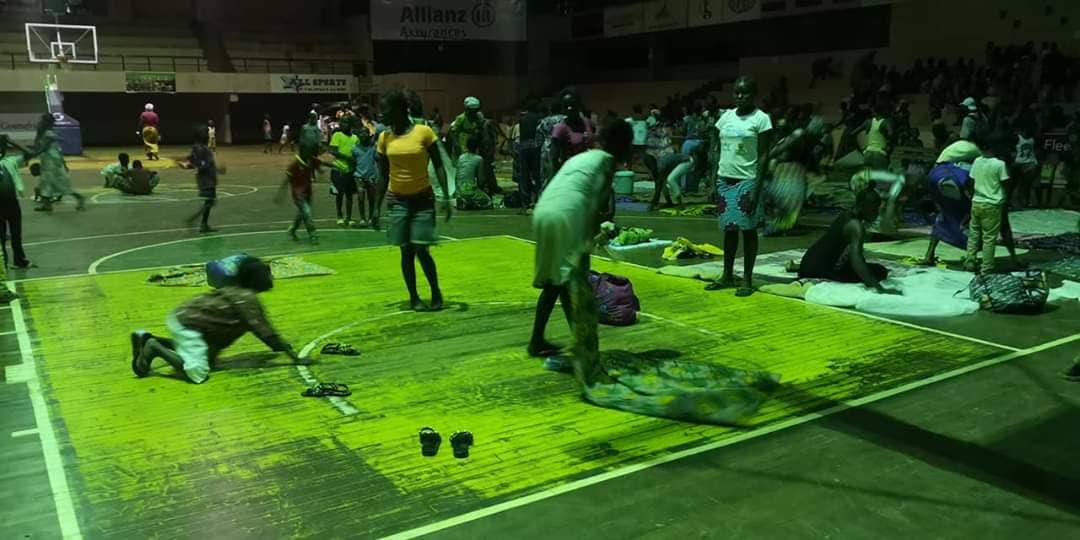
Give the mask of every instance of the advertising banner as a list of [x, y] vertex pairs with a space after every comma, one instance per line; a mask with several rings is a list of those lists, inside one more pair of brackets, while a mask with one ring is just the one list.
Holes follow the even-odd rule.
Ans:
[[679, 29], [687, 27], [687, 8], [689, 0], [650, 0], [644, 3], [644, 30], [648, 32]]
[[644, 32], [644, 7], [642, 3], [631, 3], [633, 4], [607, 6], [604, 10], [604, 37], [612, 37], [636, 34]]
[[371, 31], [373, 40], [424, 40], [447, 41], [474, 40], [505, 41], [526, 41], [526, 0], [371, 0]]
[[311, 94], [346, 94], [356, 92], [355, 77], [346, 75], [310, 74], [270, 74], [270, 93]]
[[171, 72], [125, 72], [125, 91], [128, 93], [176, 93], [176, 74]]

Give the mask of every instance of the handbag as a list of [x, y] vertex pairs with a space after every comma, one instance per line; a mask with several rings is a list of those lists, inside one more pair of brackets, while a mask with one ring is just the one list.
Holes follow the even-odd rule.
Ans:
[[969, 284], [970, 299], [980, 304], [982, 309], [1000, 313], [1037, 313], [1042, 311], [1048, 299], [1049, 289], [1045, 275], [1040, 269], [1014, 273], [977, 275]]
[[599, 323], [617, 326], [626, 326], [634, 324], [637, 319], [637, 313], [640, 309], [640, 302], [629, 279], [624, 277], [590, 271], [588, 278], [598, 304], [599, 312]]

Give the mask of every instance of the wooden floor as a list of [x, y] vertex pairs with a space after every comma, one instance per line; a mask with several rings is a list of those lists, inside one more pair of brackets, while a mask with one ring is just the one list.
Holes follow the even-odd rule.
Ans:
[[[247, 336], [229, 351], [206, 385], [186, 384], [160, 365], [153, 378], [137, 379], [130, 372], [128, 332], [139, 327], [162, 333], [166, 312], [199, 289], [158, 287], [145, 283], [146, 271], [22, 282], [26, 316], [82, 533], [89, 538], [201, 537], [379, 536], [401, 531], [615, 468], [738, 434], [742, 430], [685, 424], [598, 408], [580, 401], [572, 378], [543, 370], [523, 353], [532, 314], [532, 245], [506, 237], [448, 242], [435, 251], [450, 309], [438, 314], [399, 313], [402, 297], [396, 249], [384, 247], [305, 255], [308, 260], [337, 270], [337, 275], [280, 281], [263, 299], [278, 329], [299, 347], [325, 338], [353, 344], [364, 353], [358, 357], [324, 357], [304, 375]], [[631, 265], [597, 262], [597, 268], [631, 277], [647, 314], [635, 327], [602, 329], [601, 347], [647, 355], [675, 355], [733, 366], [767, 369], [782, 374], [785, 387], [750, 423], [760, 426], [1001, 355], [1002, 349], [764, 294], [738, 300], [729, 292], [705, 293], [698, 282], [663, 276]], [[421, 426], [433, 426], [447, 436], [455, 429], [469, 429], [478, 439], [469, 460], [455, 460], [447, 446], [436, 458], [421, 458], [415, 434]], [[354, 395], [340, 403], [300, 397], [306, 377], [350, 384]], [[552, 337], [566, 341], [565, 323], [557, 313], [551, 324]]]

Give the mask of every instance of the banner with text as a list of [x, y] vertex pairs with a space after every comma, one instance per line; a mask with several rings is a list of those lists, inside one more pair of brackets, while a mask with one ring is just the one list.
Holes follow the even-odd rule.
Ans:
[[9, 136], [16, 142], [25, 143], [33, 143], [36, 133], [36, 126], [41, 117], [41, 112], [38, 113], [22, 113], [0, 114], [0, 132]]
[[604, 10], [604, 37], [612, 37], [644, 33], [644, 13], [643, 4], [639, 3], [606, 6]]
[[309, 74], [270, 74], [270, 93], [313, 94], [342, 94], [355, 93], [357, 90], [354, 77], [345, 75]]
[[128, 93], [176, 93], [176, 74], [171, 72], [125, 72], [125, 91]]
[[371, 32], [373, 40], [425, 40], [448, 41], [471, 40], [507, 41], [526, 41], [526, 0], [371, 0]]
[[687, 4], [689, 0], [649, 0], [644, 3], [644, 30], [648, 32], [678, 29], [687, 27]]

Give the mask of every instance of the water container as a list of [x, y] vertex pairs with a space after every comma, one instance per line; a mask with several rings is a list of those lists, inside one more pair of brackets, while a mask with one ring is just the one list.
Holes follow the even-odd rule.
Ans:
[[633, 195], [634, 191], [634, 185], [635, 173], [631, 171], [617, 171], [614, 177], [613, 188], [615, 195]]

